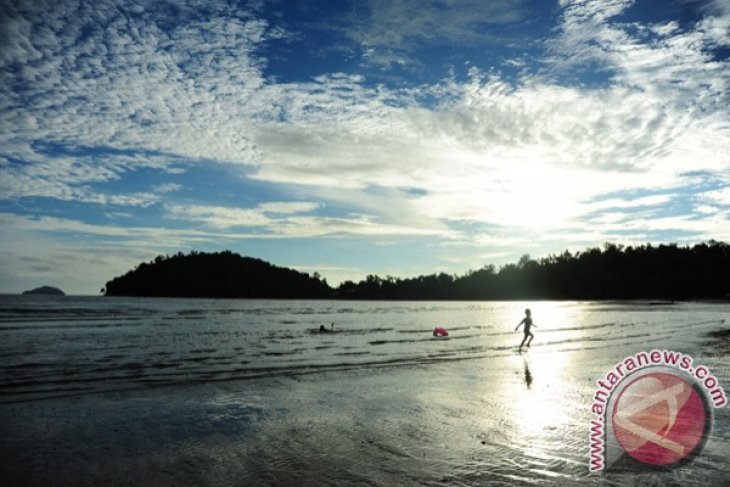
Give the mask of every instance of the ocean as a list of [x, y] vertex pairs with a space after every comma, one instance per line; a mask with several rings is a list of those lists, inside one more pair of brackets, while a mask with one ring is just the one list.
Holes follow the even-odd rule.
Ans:
[[[729, 305], [721, 303], [568, 302], [411, 302], [174, 299], [78, 297], [0, 296], [0, 478], [12, 485], [257, 485], [726, 485], [730, 479], [730, 416], [728, 407], [713, 408], [712, 426], [703, 449], [692, 461], [674, 469], [593, 473], [588, 470], [591, 409], [598, 381], [626, 357], [646, 350], [680, 351], [706, 367], [721, 386], [730, 387]], [[535, 338], [529, 352], [517, 352], [523, 333], [514, 331], [528, 306], [533, 312]], [[448, 329], [449, 337], [439, 339], [431, 334], [436, 325]]]

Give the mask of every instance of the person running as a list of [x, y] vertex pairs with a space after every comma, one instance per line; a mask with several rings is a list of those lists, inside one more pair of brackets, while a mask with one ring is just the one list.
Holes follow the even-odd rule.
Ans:
[[515, 329], [516, 332], [520, 326], [524, 325], [523, 332], [524, 330], [524, 336], [519, 348], [520, 352], [526, 340], [527, 342], [527, 348], [529, 348], [531, 342], [534, 337], [533, 333], [530, 331], [532, 326], [535, 326], [532, 320], [531, 313], [531, 309], [525, 309], [525, 318], [519, 323]]

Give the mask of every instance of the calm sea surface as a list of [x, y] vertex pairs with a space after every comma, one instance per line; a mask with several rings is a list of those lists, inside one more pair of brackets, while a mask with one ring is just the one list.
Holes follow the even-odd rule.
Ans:
[[[556, 484], [665, 485], [727, 485], [730, 453], [729, 408], [716, 409], [712, 434], [702, 454], [688, 465], [674, 470], [642, 474], [588, 475], [589, 408], [598, 380], [623, 358], [643, 350], [666, 349], [692, 354], [696, 364], [705, 364], [725, 388], [730, 390], [730, 368], [727, 332], [730, 306], [723, 304], [682, 303], [668, 306], [645, 303], [505, 302], [379, 302], [162, 299], [0, 296], [0, 451], [5, 459], [0, 475], [18, 485], [97, 485], [101, 483], [163, 485], [545, 485]], [[515, 353], [523, 334], [513, 331], [528, 305], [533, 311], [535, 339], [528, 354]], [[449, 329], [449, 338], [434, 338], [430, 331], [437, 325]]]

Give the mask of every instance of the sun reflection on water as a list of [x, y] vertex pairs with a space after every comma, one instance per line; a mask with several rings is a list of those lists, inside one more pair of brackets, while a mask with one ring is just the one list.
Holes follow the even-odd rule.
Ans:
[[[535, 325], [532, 347], [505, 357], [505, 370], [495, 390], [501, 397], [505, 415], [511, 418], [513, 445], [519, 448], [525, 456], [519, 461], [528, 468], [555, 468], [558, 463], [563, 461], [566, 447], [582, 440], [571, 437], [580, 404], [576, 402], [575, 380], [580, 364], [574, 347], [579, 347], [585, 332], [580, 330], [581, 312], [572, 303], [551, 303], [543, 302], [525, 306], [531, 308]], [[515, 336], [515, 348], [522, 337]], [[568, 348], [566, 342], [572, 344]]]
[[523, 353], [513, 361], [515, 367], [519, 372], [519, 380], [508, 385], [510, 396], [516, 399], [513, 403], [514, 413], [517, 427], [523, 435], [536, 435], [545, 429], [553, 428], [566, 419], [565, 406], [561, 392], [568, 387], [565, 377], [564, 369], [570, 362], [570, 353], [558, 353], [550, 355]]

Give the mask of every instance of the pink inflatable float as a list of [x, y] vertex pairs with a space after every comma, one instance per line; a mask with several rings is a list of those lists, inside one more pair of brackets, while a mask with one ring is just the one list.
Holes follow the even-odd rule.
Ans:
[[442, 337], [444, 337], [448, 336], [448, 332], [444, 327], [438, 326], [434, 328], [433, 332], [433, 336]]

